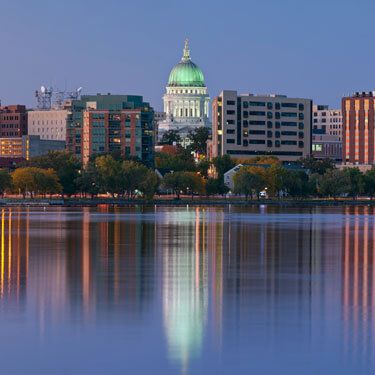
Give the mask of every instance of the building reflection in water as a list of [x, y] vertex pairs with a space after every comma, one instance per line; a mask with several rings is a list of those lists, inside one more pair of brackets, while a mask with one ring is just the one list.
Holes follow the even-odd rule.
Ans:
[[375, 231], [374, 208], [368, 207], [295, 209], [288, 214], [288, 210], [272, 207], [251, 208], [219, 207], [179, 207], [121, 208], [101, 206], [95, 208], [71, 209], [57, 208], [53, 209], [3, 208], [1, 212], [0, 311], [26, 311], [38, 325], [41, 335], [62, 323], [83, 325], [101, 320], [107, 324], [140, 324], [145, 314], [152, 314], [156, 324], [163, 325], [170, 359], [187, 371], [193, 360], [201, 357], [207, 342], [219, 352], [226, 352], [226, 345], [240, 345], [242, 340], [252, 341], [259, 346], [279, 345], [283, 337], [293, 337], [296, 347], [306, 344], [328, 352], [340, 342], [343, 355], [351, 361], [374, 359], [375, 259]]

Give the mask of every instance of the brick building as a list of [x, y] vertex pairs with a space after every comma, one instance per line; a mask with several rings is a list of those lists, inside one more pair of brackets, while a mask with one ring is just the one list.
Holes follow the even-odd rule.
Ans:
[[26, 107], [23, 105], [10, 105], [8, 106], [0, 106], [0, 137], [20, 137], [27, 134], [28, 124], [28, 120]]

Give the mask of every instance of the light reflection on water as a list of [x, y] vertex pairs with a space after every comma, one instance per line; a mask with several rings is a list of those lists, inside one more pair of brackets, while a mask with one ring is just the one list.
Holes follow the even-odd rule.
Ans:
[[293, 374], [372, 373], [374, 369], [375, 239], [374, 209], [370, 207], [281, 208], [275, 207], [147, 207], [117, 208], [100, 206], [80, 209], [54, 208], [41, 209], [5, 208], [1, 211], [0, 301], [0, 358], [3, 373], [97, 374], [102, 373], [244, 373]]

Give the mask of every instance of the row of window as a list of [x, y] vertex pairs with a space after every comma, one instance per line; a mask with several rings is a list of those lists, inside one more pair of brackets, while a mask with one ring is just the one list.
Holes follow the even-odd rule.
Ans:
[[[263, 107], [271, 110], [274, 109], [279, 110], [282, 108], [293, 108], [297, 109], [297, 107], [299, 111], [304, 111], [305, 107], [304, 104], [300, 103], [296, 103], [286, 102], [280, 103], [276, 102], [276, 103], [271, 102], [249, 101], [243, 101], [242, 104], [243, 108], [256, 107]], [[231, 101], [227, 100], [227, 105], [235, 105], [235, 101]]]
[[[304, 148], [304, 141], [286, 140], [275, 140], [274, 143], [275, 147], [279, 147], [283, 145], [288, 146], [297, 146], [297, 144], [299, 148]], [[273, 142], [272, 140], [254, 139], [244, 139], [242, 145], [246, 147], [250, 144], [261, 145], [265, 145], [267, 142], [267, 147], [271, 147], [273, 146]], [[233, 139], [227, 139], [226, 143], [229, 144], [235, 144], [235, 140]]]

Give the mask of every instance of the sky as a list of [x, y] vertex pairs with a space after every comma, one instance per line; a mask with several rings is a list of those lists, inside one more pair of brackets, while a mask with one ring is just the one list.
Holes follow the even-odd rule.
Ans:
[[104, 0], [0, 0], [1, 15], [0, 30], [0, 98], [3, 104], [25, 104], [30, 107], [35, 105], [34, 91], [44, 84], [58, 89], [83, 87], [83, 94], [105, 93], [142, 95], [157, 110], [162, 110], [162, 99], [170, 70], [181, 58], [185, 38], [189, 38], [192, 60], [203, 70], [210, 97], [215, 97], [225, 88], [244, 93], [264, 94], [273, 93], [313, 99], [315, 103], [339, 107], [341, 97], [355, 91], [375, 90], [374, 68], [375, 64], [374, 20], [375, 0], [224, 0]]

